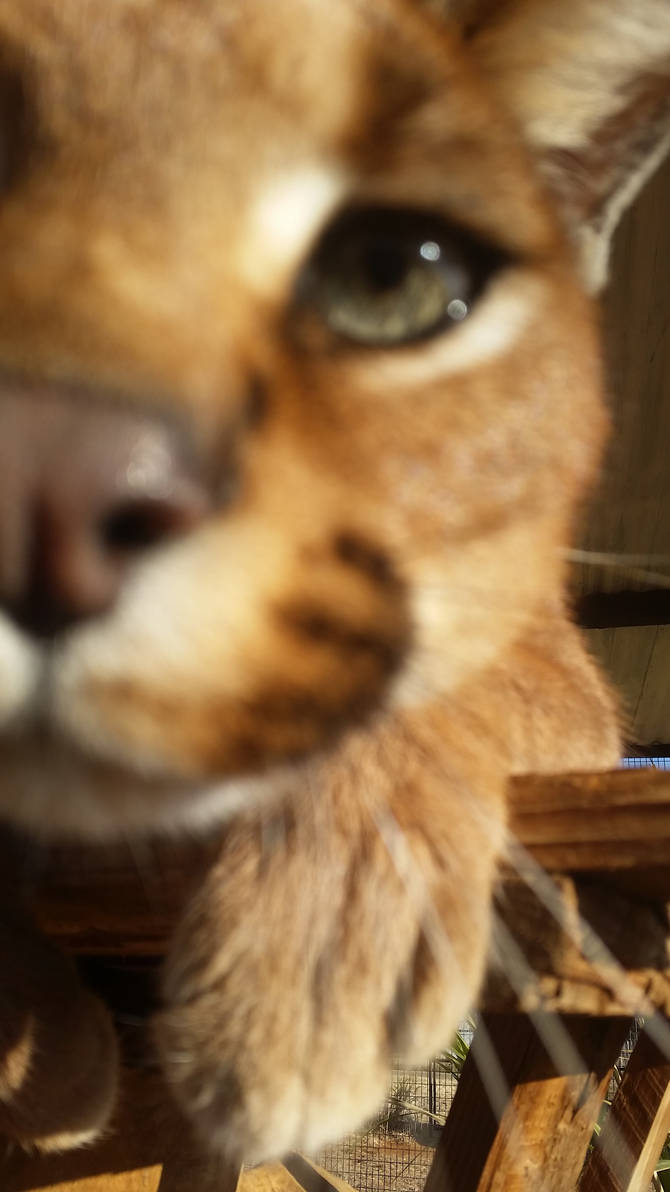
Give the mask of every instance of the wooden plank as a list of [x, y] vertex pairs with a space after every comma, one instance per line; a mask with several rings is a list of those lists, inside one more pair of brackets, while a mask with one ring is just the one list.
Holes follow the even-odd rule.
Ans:
[[[574, 588], [581, 594], [665, 586], [652, 575], [670, 576], [670, 567], [659, 558], [670, 556], [670, 471], [667, 465], [667, 444], [670, 437], [670, 293], [667, 278], [670, 257], [670, 158], [646, 187], [624, 218], [615, 240], [610, 281], [604, 304], [609, 387], [613, 412], [613, 434], [596, 497], [590, 508], [583, 547], [610, 556], [632, 554], [639, 557], [635, 566], [587, 564], [574, 569]], [[627, 711], [635, 718], [635, 732], [631, 739], [645, 744], [654, 740], [670, 741], [670, 685], [660, 683], [642, 700], [647, 664], [644, 645], [640, 654], [629, 648], [629, 631], [615, 630], [615, 642], [611, 647], [612, 665], [607, 668], [616, 686], [623, 692]]]
[[[304, 1192], [354, 1192], [350, 1185], [340, 1177], [336, 1176], [305, 1157], [294, 1152], [285, 1157], [283, 1161], [284, 1166], [294, 1180]], [[239, 1192], [256, 1192], [245, 1184]], [[244, 1172], [245, 1179], [248, 1173]]]
[[[665, 739], [670, 729], [670, 683], [668, 679], [670, 672], [670, 625], [661, 625], [658, 629], [648, 666], [645, 669], [638, 702], [635, 709], [632, 730], [632, 740], [644, 744], [654, 740]], [[670, 607], [670, 588], [668, 594], [668, 603]]]
[[[640, 698], [645, 674], [650, 663], [658, 631], [656, 626], [620, 628], [609, 630], [591, 630], [586, 633], [587, 641], [595, 656], [601, 663], [613, 682], [620, 696], [625, 736], [633, 741], [633, 723]], [[650, 739], [639, 725], [636, 731], [645, 739]]]
[[586, 629], [599, 629], [629, 627], [660, 626], [670, 624], [670, 585], [646, 590], [626, 589], [606, 593], [598, 592], [585, 594], [576, 604], [575, 617], [579, 625]]
[[[484, 1015], [485, 1036], [476, 1031], [425, 1187], [425, 1192], [574, 1192], [597, 1115], [606, 1091], [610, 1073], [629, 1028], [629, 1019], [596, 1020], [580, 1017], [559, 1019], [571, 1043], [569, 1051], [561, 1044], [560, 1072], [538, 1035], [537, 1024], [525, 1016]], [[496, 1056], [505, 1081], [497, 1081], [490, 1051]], [[539, 1021], [540, 1028], [547, 1027], [547, 1018]]]
[[[529, 777], [515, 780], [510, 784], [510, 837], [527, 850], [538, 865], [549, 871], [575, 873], [581, 872], [614, 874], [622, 871], [667, 865], [670, 861], [670, 772], [648, 770], [620, 770], [602, 774]], [[670, 898], [670, 883], [664, 890]]]
[[[667, 444], [670, 434], [670, 289], [667, 284], [667, 271], [670, 258], [670, 160], [666, 160], [622, 221], [615, 240], [609, 285], [604, 304], [609, 383], [614, 417], [614, 431], [599, 490], [588, 519], [584, 545], [599, 552], [670, 555], [670, 477], [667, 466]], [[613, 591], [624, 588], [644, 586], [635, 571], [587, 565], [575, 570], [575, 579], [580, 591]], [[664, 739], [670, 739], [670, 724]]]
[[643, 1031], [633, 1052], [596, 1146], [587, 1160], [579, 1186], [580, 1192], [648, 1192], [652, 1174], [670, 1128], [670, 1059], [658, 1049], [653, 1040]]
[[[126, 846], [50, 848], [21, 840], [6, 831], [0, 835], [0, 870], [14, 869], [16, 882], [45, 930], [71, 951], [90, 954], [161, 955], [177, 918], [193, 886], [217, 856], [217, 835], [191, 842], [164, 841], [144, 845], [140, 854]], [[559, 872], [617, 872], [669, 862], [670, 853], [670, 774], [648, 770], [558, 777], [532, 776], [516, 779], [510, 785], [510, 833], [543, 868]]]
[[160, 1075], [152, 1069], [124, 1069], [121, 1098], [112, 1128], [100, 1142], [84, 1149], [42, 1157], [9, 1147], [0, 1140], [0, 1187], [3, 1192], [178, 1192], [354, 1192], [347, 1183], [298, 1154], [287, 1157], [286, 1164], [277, 1162], [246, 1169], [239, 1175], [238, 1170], [207, 1154], [200, 1142], [192, 1137], [187, 1124], [167, 1093]]
[[501, 1012], [548, 1010], [553, 1012], [604, 1015], [633, 1015], [658, 1011], [670, 1014], [670, 973], [668, 967], [668, 912], [659, 918], [656, 903], [634, 893], [628, 895], [612, 887], [560, 877], [552, 879], [552, 907], [550, 911], [536, 891], [520, 883], [506, 883], [496, 903], [497, 915], [491, 961], [479, 1001], [480, 1008]]
[[108, 846], [84, 845], [50, 847], [12, 833], [11, 829], [0, 827], [0, 882], [7, 872], [14, 874], [13, 893], [17, 890], [32, 907], [42, 928], [72, 953], [160, 957], [191, 892], [217, 856], [219, 838], [216, 833], [193, 839], [169, 839]]
[[[274, 1162], [243, 1170], [236, 1192], [355, 1192], [347, 1182], [328, 1172], [300, 1154], [292, 1153], [281, 1162]], [[201, 1192], [198, 1188], [192, 1192]]]
[[[98, 1148], [73, 1153], [64, 1164], [25, 1155], [17, 1156], [13, 1164], [0, 1165], [0, 1174], [11, 1182], [1, 1184], [3, 1192], [302, 1192], [355, 1192], [347, 1183], [299, 1155], [289, 1157], [285, 1164], [276, 1162], [245, 1170], [239, 1175], [216, 1160], [206, 1160], [201, 1156], [190, 1165], [181, 1162], [178, 1168], [169, 1162], [152, 1164], [130, 1170], [100, 1171]], [[127, 1148], [122, 1147], [126, 1163], [130, 1159]], [[64, 1181], [60, 1179], [65, 1169], [68, 1173]], [[293, 1170], [302, 1177], [297, 1180]]]
[[508, 956], [508, 973], [492, 963], [480, 1004], [489, 1009], [551, 1009], [557, 1012], [604, 1014], [649, 1013], [656, 1007], [670, 1014], [670, 921], [667, 914], [670, 884], [667, 800], [670, 776], [659, 771], [619, 771], [608, 775], [566, 776], [515, 783], [512, 803], [511, 834], [524, 844], [516, 865], [526, 872], [526, 881], [514, 880], [512, 864], [506, 869], [497, 911], [521, 955], [523, 972], [509, 963], [509, 948], [498, 947], [493, 955]]
[[67, 1178], [64, 1182], [43, 1182], [50, 1179], [50, 1174], [45, 1171], [39, 1160], [25, 1161], [25, 1166], [32, 1168], [33, 1174], [17, 1185], [11, 1183], [12, 1173], [8, 1176], [11, 1182], [7, 1186], [7, 1192], [18, 1186], [28, 1192], [159, 1192], [162, 1170], [159, 1164], [146, 1169], [97, 1174], [97, 1175]]
[[[646, 747], [655, 741], [670, 739], [670, 686], [667, 679], [670, 665], [670, 626], [657, 624], [649, 627], [623, 627], [612, 630], [591, 630], [586, 634], [594, 653], [600, 660], [620, 692], [627, 739], [634, 745]], [[665, 592], [665, 600], [670, 611], [670, 586]], [[641, 600], [647, 598], [645, 593], [638, 595]], [[602, 597], [606, 601], [614, 598]]]
[[[670, 774], [650, 770], [594, 775], [523, 778], [511, 783], [510, 834], [525, 850], [515, 862], [526, 872], [520, 879], [511, 862], [501, 870], [502, 891], [497, 911], [535, 975], [511, 982], [494, 969], [485, 987], [481, 1005], [491, 1010], [551, 1008], [557, 1011], [616, 1015], [648, 1012], [651, 1003], [670, 1013], [670, 923], [666, 906], [670, 898]], [[42, 927], [69, 951], [107, 958], [151, 958], [159, 962], [190, 888], [216, 855], [216, 837], [179, 850], [174, 843], [148, 846], [141, 860], [122, 849], [73, 848], [36, 853], [32, 847], [25, 852], [5, 834], [3, 854], [0, 839], [0, 873], [19, 867], [21, 883]], [[123, 1006], [128, 1013], [150, 1010], [146, 997], [136, 1006]], [[590, 922], [605, 946], [596, 947], [585, 923]], [[130, 983], [126, 972], [117, 983], [123, 988]], [[617, 965], [627, 971], [625, 983]]]
[[[128, 1070], [124, 1071], [116, 1116], [109, 1133], [97, 1144], [84, 1149], [40, 1157], [9, 1147], [0, 1159], [0, 1187], [3, 1192], [100, 1192], [196, 1192], [235, 1192], [239, 1172], [204, 1154], [201, 1145], [191, 1137], [187, 1124], [167, 1093], [160, 1075], [153, 1070]], [[267, 1192], [289, 1192], [285, 1189], [273, 1188]], [[290, 1192], [298, 1192], [294, 1183]]]

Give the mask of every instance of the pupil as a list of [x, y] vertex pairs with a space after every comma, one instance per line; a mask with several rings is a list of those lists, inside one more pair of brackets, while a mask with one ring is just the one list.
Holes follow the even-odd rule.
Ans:
[[372, 291], [381, 292], [397, 288], [405, 279], [409, 264], [407, 254], [398, 245], [387, 242], [379, 241], [368, 246], [365, 252], [363, 263], [365, 277]]

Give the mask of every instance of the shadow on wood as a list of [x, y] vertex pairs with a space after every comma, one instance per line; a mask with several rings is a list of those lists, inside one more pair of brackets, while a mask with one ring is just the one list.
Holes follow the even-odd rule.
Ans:
[[[630, 1027], [628, 1018], [595, 1019], [586, 1017], [532, 1019], [521, 1015], [484, 1015], [471, 1046], [425, 1187], [428, 1192], [574, 1192], [610, 1074]], [[552, 1059], [540, 1036], [551, 1042], [559, 1055]]]

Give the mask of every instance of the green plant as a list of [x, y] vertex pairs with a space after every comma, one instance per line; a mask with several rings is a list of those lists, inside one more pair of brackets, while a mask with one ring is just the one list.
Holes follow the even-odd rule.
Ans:
[[[470, 1050], [470, 1043], [463, 1033], [457, 1031], [451, 1044], [434, 1061], [436, 1066], [442, 1071], [452, 1074], [458, 1079], [461, 1074]], [[469, 1034], [475, 1033], [475, 1020], [470, 1016], [463, 1025], [467, 1026]]]
[[397, 1133], [402, 1132], [410, 1113], [422, 1113], [420, 1108], [412, 1105], [409, 1100], [415, 1092], [414, 1084], [407, 1076], [396, 1081], [390, 1090], [386, 1104], [382, 1108], [370, 1124], [369, 1129], [373, 1132], [380, 1132]]

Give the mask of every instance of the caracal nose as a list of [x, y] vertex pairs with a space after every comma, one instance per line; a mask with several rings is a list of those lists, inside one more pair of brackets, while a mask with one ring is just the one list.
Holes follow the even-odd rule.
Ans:
[[176, 535], [185, 533], [201, 520], [210, 506], [205, 486], [185, 448], [183, 436], [171, 420], [112, 402], [102, 403], [84, 392], [55, 390], [46, 385], [13, 387], [0, 381], [0, 605], [23, 630], [40, 637], [50, 637], [80, 621], [108, 610], [116, 599], [129, 568], [146, 552]]

